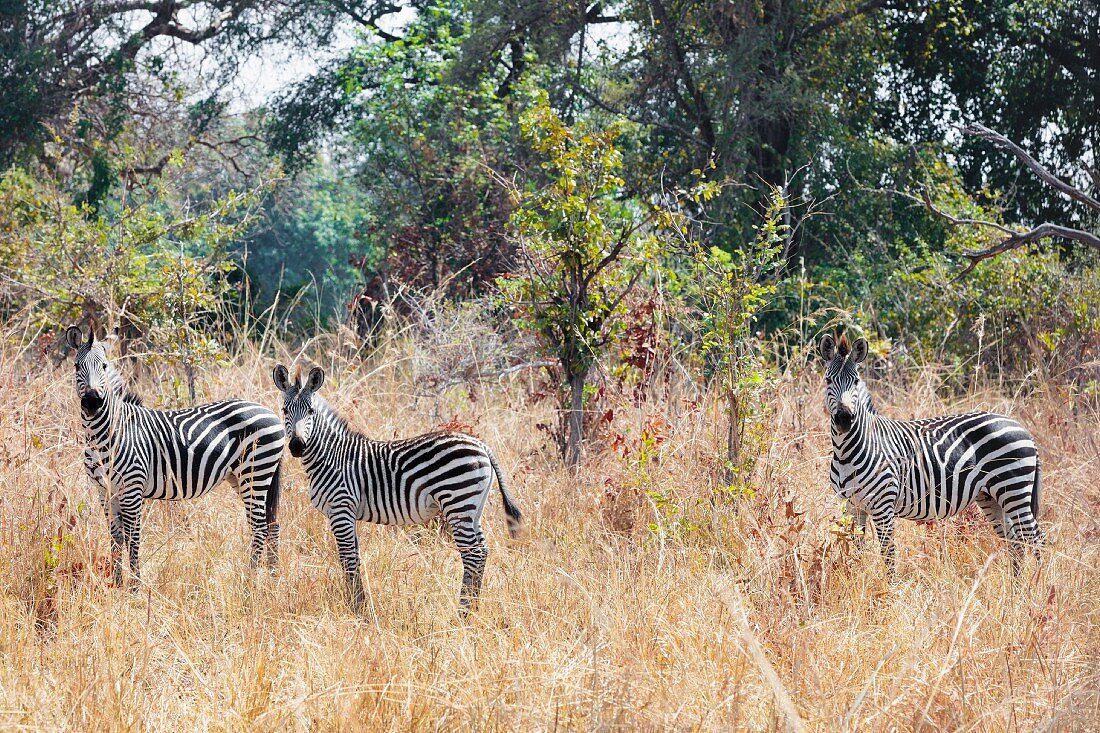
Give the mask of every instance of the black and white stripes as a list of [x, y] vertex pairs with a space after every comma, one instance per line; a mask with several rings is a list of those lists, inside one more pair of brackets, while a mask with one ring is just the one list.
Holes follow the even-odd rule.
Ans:
[[938, 417], [906, 422], [892, 420], [877, 413], [857, 367], [867, 356], [867, 342], [860, 338], [850, 348], [846, 338], [822, 337], [819, 350], [826, 363], [826, 403], [831, 417], [833, 454], [829, 476], [834, 490], [854, 507], [857, 526], [862, 530], [870, 514], [890, 568], [894, 561], [893, 531], [896, 518], [931, 521], [955, 515], [976, 501], [1001, 537], [1010, 543], [1015, 571], [1022, 545], [1038, 547], [1046, 541], [1038, 523], [1040, 476], [1037, 448], [1028, 432], [1012, 418], [984, 412]]
[[395, 525], [422, 524], [440, 514], [450, 528], [464, 568], [460, 601], [464, 612], [477, 601], [488, 549], [480, 524], [494, 474], [497, 479], [510, 531], [514, 537], [522, 518], [508, 491], [503, 472], [489, 448], [477, 438], [460, 433], [438, 432], [398, 441], [373, 441], [352, 430], [316, 392], [325, 380], [323, 370], [313, 367], [303, 385], [300, 376], [290, 383], [287, 369], [280, 365], [273, 372], [274, 383], [284, 394], [284, 416], [291, 454], [301, 458], [310, 482], [310, 502], [327, 516], [338, 546], [341, 561], [356, 607], [365, 600], [359, 565], [356, 521]]
[[[520, 529], [521, 515], [508, 491], [506, 478], [491, 450], [482, 441], [462, 433], [438, 432], [398, 441], [373, 441], [355, 431], [317, 394], [325, 379], [319, 367], [291, 382], [286, 367], [276, 366], [272, 379], [283, 394], [283, 418], [259, 404], [235, 399], [172, 412], [148, 409], [125, 390], [123, 380], [108, 360], [103, 344], [73, 328], [66, 335], [76, 354], [75, 380], [86, 443], [83, 462], [108, 514], [116, 582], [121, 583], [126, 552], [133, 575], [137, 577], [142, 507], [145, 499], [186, 499], [203, 495], [226, 479], [239, 488], [252, 534], [251, 559], [255, 566], [267, 550], [267, 562], [274, 567], [277, 553], [281, 453], [285, 444], [301, 460], [309, 480], [310, 502], [328, 518], [355, 606], [364, 602], [356, 526], [357, 521], [391, 525], [423, 524], [439, 515], [449, 527], [464, 565], [460, 601], [464, 613], [477, 602], [488, 552], [481, 519], [495, 476], [512, 536]], [[896, 519], [932, 520], [950, 517], [976, 502], [1011, 548], [1015, 569], [1022, 547], [1040, 548], [1046, 540], [1038, 524], [1040, 473], [1037, 449], [1029, 433], [1014, 419], [984, 412], [900, 422], [877, 414], [858, 368], [867, 356], [867, 342], [823, 337], [819, 349], [825, 361], [826, 402], [831, 418], [832, 454], [830, 477], [833, 489], [850, 503], [860, 530], [872, 517], [888, 566], [894, 566], [893, 533]]]
[[109, 522], [116, 584], [122, 583], [123, 554], [128, 552], [130, 569], [137, 578], [143, 500], [149, 499], [188, 499], [203, 495], [226, 479], [236, 486], [244, 502], [252, 535], [251, 562], [257, 565], [266, 546], [268, 565], [273, 568], [277, 559], [280, 469], [284, 438], [280, 417], [261, 405], [236, 399], [181, 410], [163, 411], [143, 407], [138, 399], [124, 392], [122, 379], [109, 362], [102, 342], [96, 342], [92, 333], [85, 342], [78, 327], [67, 330], [68, 342], [76, 351], [76, 384], [86, 442], [84, 457], [85, 469], [97, 488]]

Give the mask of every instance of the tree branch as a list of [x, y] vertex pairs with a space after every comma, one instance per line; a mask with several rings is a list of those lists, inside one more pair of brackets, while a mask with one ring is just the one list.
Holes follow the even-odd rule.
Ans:
[[986, 249], [965, 252], [962, 254], [970, 260], [969, 265], [958, 274], [957, 278], [961, 278], [970, 272], [983, 260], [991, 258], [1006, 252], [1049, 237], [1058, 237], [1082, 243], [1100, 251], [1100, 237], [1084, 231], [1050, 223], [1043, 223], [1023, 233], [1017, 233]]
[[390, 42], [401, 40], [399, 36], [386, 32], [379, 27], [378, 22], [382, 17], [399, 12], [401, 8], [390, 3], [384, 3], [374, 9], [370, 15], [365, 15], [352, 7], [349, 3], [342, 0], [331, 0], [333, 6], [356, 22], [372, 31], [385, 41]]
[[659, 31], [665, 42], [681, 80], [691, 97], [695, 120], [703, 139], [706, 143], [709, 150], [714, 150], [716, 146], [716, 136], [707, 99], [703, 92], [696, 84], [691, 73], [685, 53], [676, 36], [676, 30], [669, 19], [662, 0], [650, 0], [650, 5], [654, 18], [657, 22]]
[[1009, 236], [1016, 236], [1019, 232], [1004, 225], [986, 220], [956, 217], [934, 206], [926, 187], [921, 186], [921, 199], [906, 192], [894, 190], [894, 193], [924, 204], [929, 211], [939, 217], [956, 225], [971, 225], [996, 229]]
[[[1044, 36], [1036, 34], [1033, 37], [1035, 43], [1046, 52], [1048, 56], [1052, 59], [1079, 83], [1091, 89], [1100, 90], [1100, 78], [1095, 75], [1082, 58], [1068, 50], [1069, 45], [1064, 38], [1053, 41]], [[1083, 38], [1080, 46], [1085, 47]]]
[[[1100, 251], [1100, 237], [1085, 231], [1050, 223], [1044, 223], [1023, 232], [1016, 231], [998, 223], [982, 220], [956, 217], [936, 207], [933, 203], [926, 189], [922, 187], [920, 200], [931, 213], [955, 225], [971, 225], [995, 229], [1007, 236], [995, 245], [979, 250], [966, 251], [961, 254], [971, 261], [955, 278], [959, 279], [968, 274], [982, 261], [1047, 238], [1057, 237], [1082, 243]], [[913, 196], [904, 192], [896, 192], [910, 199], [919, 200]]]
[[[578, 93], [598, 108], [638, 124], [664, 130], [683, 138], [703, 148], [710, 149], [708, 143], [693, 132], [683, 127], [658, 120], [649, 120], [630, 115], [629, 112], [616, 107], [602, 99], [599, 95], [583, 86], [574, 87]], [[571, 78], [566, 78], [567, 83], [573, 85], [575, 81]]]
[[1056, 177], [1018, 145], [1003, 135], [979, 123], [973, 123], [966, 125], [956, 125], [955, 127], [965, 134], [981, 138], [1009, 152], [1014, 156], [1026, 167], [1038, 176], [1042, 181], [1071, 198], [1095, 210], [1100, 212], [1100, 201]]
[[797, 41], [813, 36], [840, 25], [858, 16], [866, 14], [879, 9], [886, 5], [889, 0], [867, 0], [853, 8], [835, 13], [811, 25], [797, 35]]

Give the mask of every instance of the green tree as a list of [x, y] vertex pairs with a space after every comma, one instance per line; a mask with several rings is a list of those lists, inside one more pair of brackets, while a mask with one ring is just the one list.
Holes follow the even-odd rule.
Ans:
[[765, 211], [755, 242], [731, 254], [716, 247], [696, 247], [687, 296], [697, 304], [702, 354], [714, 372], [726, 409], [725, 483], [731, 486], [742, 476], [745, 460], [743, 450], [746, 422], [755, 407], [756, 399], [764, 385], [764, 370], [754, 347], [754, 327], [761, 312], [771, 301], [776, 292], [774, 275], [782, 268], [785, 241], [790, 232], [782, 216], [788, 205], [780, 189], [773, 189], [771, 202]]
[[[567, 119], [582, 114], [625, 118], [636, 124], [620, 144], [626, 159], [626, 187], [634, 192], [691, 185], [694, 170], [715, 166], [712, 178], [742, 184], [725, 187], [710, 208], [710, 221], [701, 233], [706, 243], [731, 251], [751, 241], [756, 212], [766, 208], [771, 187], [785, 188], [794, 174], [826, 149], [833, 158], [842, 157], [837, 130], [853, 129], [855, 138], [867, 135], [881, 62], [876, 54], [886, 40], [880, 17], [886, 2], [781, 2], [682, 0], [645, 0], [584, 4], [539, 2], [518, 4], [497, 0], [474, 3], [479, 21], [466, 44], [468, 68], [515, 68], [518, 48], [526, 52], [527, 66], [543, 69], [539, 84], [560, 90], [550, 100]], [[818, 166], [834, 194], [844, 170], [841, 164]], [[610, 22], [619, 23], [622, 35], [610, 44], [600, 29]], [[798, 255], [800, 229], [793, 220], [788, 259]], [[815, 192], [792, 191], [792, 200]], [[794, 208], [786, 214], [796, 219], [801, 213]]]
[[[882, 129], [901, 142], [914, 144], [946, 140], [955, 135], [950, 125], [981, 123], [1030, 150], [1049, 171], [1081, 187], [1098, 187], [1096, 163], [1100, 148], [1100, 2], [1093, 0], [948, 0], [929, 4], [912, 4], [886, 16], [892, 41], [880, 77], [883, 83], [878, 102]], [[954, 162], [968, 190], [1000, 192], [1010, 219], [1023, 222], [1060, 221], [1072, 226], [1089, 218], [1082, 206], [1066, 199], [1034, 177], [1023, 173], [1019, 162], [974, 137], [962, 137], [953, 150]]]
[[623, 198], [622, 155], [614, 145], [621, 129], [617, 124], [600, 130], [580, 124], [571, 128], [551, 109], [543, 92], [521, 116], [523, 134], [541, 158], [539, 183], [522, 188], [508, 184], [516, 207], [510, 224], [520, 244], [522, 273], [500, 281], [506, 302], [516, 306], [519, 325], [536, 333], [544, 350], [560, 364], [565, 388], [562, 405], [569, 417], [564, 456], [571, 467], [579, 464], [582, 455], [586, 388], [592, 367], [623, 328], [624, 300], [631, 290], [670, 253], [670, 244], [687, 236], [689, 223], [677, 206], [682, 199], [711, 197], [716, 190], [712, 184], [646, 202], [632, 198]]
[[340, 156], [353, 174], [371, 215], [371, 240], [381, 252], [362, 252], [380, 275], [402, 285], [431, 289], [446, 285], [451, 294], [458, 297], [476, 294], [509, 266], [512, 248], [505, 229], [511, 205], [489, 171], [516, 163], [518, 129], [491, 79], [463, 85], [454, 81], [453, 72], [465, 19], [463, 2], [443, 2], [422, 9], [397, 41], [371, 36], [343, 57], [276, 101], [267, 131], [272, 147], [286, 158], [293, 171], [311, 162], [314, 145], [330, 133], [338, 134]]
[[225, 352], [220, 325], [234, 294], [228, 275], [234, 269], [227, 248], [246, 226], [260, 192], [230, 193], [200, 210], [190, 209], [181, 199], [171, 177], [161, 179], [157, 189], [127, 192], [124, 198], [107, 200], [96, 215], [84, 204], [74, 204], [66, 193], [45, 176], [34, 176], [17, 168], [0, 176], [0, 276], [0, 306], [7, 322], [21, 320], [29, 332], [51, 331], [66, 321], [89, 320], [135, 334], [157, 350], [158, 356], [185, 368], [192, 399], [194, 395], [193, 367], [217, 358]]
[[361, 188], [332, 164], [320, 162], [295, 178], [280, 183], [264, 201], [253, 227], [233, 246], [234, 254], [243, 262], [253, 289], [253, 310], [258, 312], [270, 307], [280, 295], [283, 303], [304, 302], [313, 306], [314, 320], [322, 326], [345, 319], [349, 301], [361, 285], [360, 269], [376, 267], [383, 251], [371, 235], [373, 210]]
[[366, 24], [388, 13], [388, 4], [365, 0], [344, 0], [315, 3], [288, 3], [277, 0], [171, 0], [108, 2], [97, 0], [7, 0], [0, 4], [0, 58], [4, 72], [0, 77], [0, 139], [0, 167], [6, 167], [25, 147], [49, 141], [49, 129], [68, 117], [75, 105], [101, 106], [99, 119], [87, 119], [88, 127], [102, 125], [98, 132], [108, 134], [127, 118], [128, 105], [141, 102], [139, 95], [126, 95], [144, 74], [168, 79], [180, 70], [173, 67], [173, 51], [180, 46], [202, 47], [218, 59], [223, 79], [233, 76], [240, 61], [271, 43], [300, 44], [305, 48], [330, 40], [336, 24], [354, 15]]

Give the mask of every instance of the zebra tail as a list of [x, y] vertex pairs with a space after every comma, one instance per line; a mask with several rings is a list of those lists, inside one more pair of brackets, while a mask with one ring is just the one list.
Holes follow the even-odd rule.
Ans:
[[504, 509], [507, 519], [510, 536], [516, 538], [522, 525], [522, 514], [512, 498], [508, 490], [505, 475], [492, 451], [485, 450], [492, 468], [496, 476], [502, 499]]
[[278, 520], [278, 511], [281, 489], [281, 466], [282, 460], [281, 456], [269, 484], [266, 496], [265, 509], [265, 515], [268, 526], [276, 524]]
[[1030, 505], [1032, 517], [1037, 527], [1038, 522], [1040, 503], [1041, 480], [1040, 479], [1040, 465], [1037, 458], [1036, 462], [1033, 486], [1033, 490], [1031, 496], [1031, 505]]

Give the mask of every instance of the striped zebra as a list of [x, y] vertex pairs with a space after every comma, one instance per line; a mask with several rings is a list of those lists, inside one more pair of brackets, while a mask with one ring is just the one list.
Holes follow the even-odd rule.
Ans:
[[976, 501], [999, 535], [1009, 543], [1014, 573], [1018, 571], [1023, 544], [1037, 550], [1046, 540], [1037, 522], [1040, 491], [1040, 471], [1036, 445], [1027, 431], [1016, 420], [984, 411], [910, 421], [895, 421], [877, 413], [857, 367], [867, 357], [868, 345], [862, 337], [850, 346], [847, 337], [823, 336], [818, 349], [825, 362], [826, 404], [831, 417], [832, 455], [830, 474], [832, 488], [854, 508], [856, 528], [863, 531], [869, 514], [872, 519], [889, 569], [893, 573], [895, 558], [893, 535], [896, 518], [931, 520], [954, 516]]
[[457, 432], [437, 432], [397, 441], [374, 441], [355, 431], [316, 393], [325, 380], [322, 368], [313, 367], [303, 383], [299, 372], [291, 383], [285, 366], [277, 365], [272, 378], [284, 397], [284, 417], [291, 455], [301, 458], [310, 482], [310, 503], [327, 516], [333, 532], [354, 608], [360, 609], [365, 599], [359, 567], [357, 520], [388, 525], [424, 524], [440, 513], [451, 531], [463, 565], [460, 607], [463, 617], [476, 604], [488, 552], [480, 520], [495, 474], [502, 499], [510, 533], [515, 538], [523, 518], [507, 489], [505, 477], [492, 451], [480, 440]]
[[67, 342], [75, 351], [75, 382], [86, 441], [84, 467], [96, 487], [108, 518], [116, 585], [122, 585], [123, 554], [127, 552], [133, 581], [139, 577], [139, 546], [143, 504], [146, 499], [188, 499], [203, 495], [226, 479], [237, 488], [244, 502], [251, 531], [251, 565], [257, 567], [266, 547], [266, 563], [273, 573], [277, 559], [281, 456], [285, 440], [279, 416], [261, 405], [239, 400], [229, 400], [180, 410], [164, 411], [144, 407], [138, 397], [126, 392], [122, 378], [110, 363], [103, 343], [90, 331], [85, 342], [78, 326], [67, 329]]

